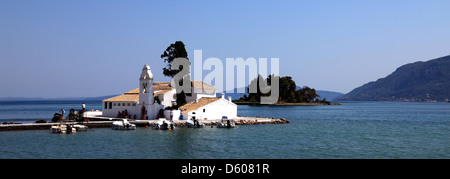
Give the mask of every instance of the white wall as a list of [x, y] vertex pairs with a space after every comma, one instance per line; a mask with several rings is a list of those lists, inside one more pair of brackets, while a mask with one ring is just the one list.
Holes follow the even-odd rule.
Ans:
[[[117, 115], [119, 111], [121, 112], [127, 110], [130, 115], [132, 120], [134, 115], [136, 115], [137, 119], [140, 115], [140, 106], [138, 105], [133, 106], [133, 104], [136, 104], [136, 102], [111, 102], [113, 104], [111, 109], [109, 109], [109, 102], [107, 102], [108, 104], [107, 108], [105, 110], [105, 102], [103, 102], [102, 107], [103, 105], [102, 112], [102, 116], [107, 117], [117, 117]], [[118, 104], [120, 103], [120, 107]], [[125, 107], [123, 104], [125, 103]], [[115, 103], [115, 107], [114, 105]], [[129, 103], [129, 107], [128, 105]]]
[[173, 96], [174, 96], [175, 92], [176, 93], [175, 89], [172, 90], [163, 94], [159, 95], [158, 96], [161, 102], [161, 105], [165, 106], [163, 107], [168, 107], [172, 106], [172, 101], [176, 101]]
[[[160, 105], [156, 103], [155, 103], [151, 105], [145, 105], [147, 111], [147, 115], [149, 120], [153, 120], [156, 119], [160, 109], [162, 109], [165, 107], [162, 105]], [[139, 111], [142, 107], [142, 105], [138, 105], [139, 107]], [[138, 115], [139, 117], [139, 119], [141, 119], [140, 117], [142, 116]]]
[[98, 117], [102, 116], [103, 112], [102, 114], [102, 111], [101, 111], [95, 110], [97, 111], [87, 111], [84, 113], [84, 117]]
[[[180, 110], [164, 110], [164, 116], [167, 120], [178, 120], [181, 113], [180, 114]], [[170, 117], [172, 113], [172, 119]]]
[[[222, 98], [217, 101], [202, 107], [194, 111], [192, 111], [186, 114], [182, 114], [184, 119], [186, 120], [191, 118], [192, 116], [196, 116], [196, 119], [203, 119], [207, 118], [209, 120], [213, 120], [222, 119], [222, 116], [227, 116], [229, 120], [230, 119], [233, 119], [237, 117], [237, 105]], [[203, 112], [203, 109], [205, 109], [205, 112]], [[195, 112], [195, 115], [192, 113]]]

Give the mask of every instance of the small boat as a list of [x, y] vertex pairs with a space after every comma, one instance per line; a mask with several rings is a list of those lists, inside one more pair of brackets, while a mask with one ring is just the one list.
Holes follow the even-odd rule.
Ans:
[[61, 125], [52, 126], [49, 131], [52, 133], [62, 133], [66, 134], [67, 133], [74, 133], [76, 132], [76, 128], [71, 125], [59, 124]]
[[77, 125], [73, 125], [73, 126], [76, 130], [77, 131], [87, 131], [88, 129], [88, 127], [84, 125], [76, 124]]
[[191, 120], [187, 120], [186, 123], [187, 127], [190, 128], [200, 128], [204, 127], [204, 124], [203, 123], [199, 121], [194, 119], [189, 119]]
[[230, 119], [227, 118], [227, 116], [223, 116], [221, 120], [217, 121], [217, 127], [220, 128], [233, 128], [235, 127], [235, 123], [234, 120]]
[[175, 126], [173, 122], [169, 121], [164, 118], [159, 118], [159, 120], [155, 122], [152, 123], [152, 127], [153, 129], [162, 130], [171, 130], [175, 128]]
[[121, 121], [117, 121], [113, 122], [112, 127], [113, 130], [134, 130], [136, 129], [136, 125], [134, 124], [129, 123], [126, 118]]

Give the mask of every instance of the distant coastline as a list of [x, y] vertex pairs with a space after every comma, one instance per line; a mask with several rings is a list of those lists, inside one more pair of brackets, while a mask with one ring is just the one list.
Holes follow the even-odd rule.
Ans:
[[118, 96], [116, 95], [107, 95], [109, 96], [91, 97], [71, 97], [53, 98], [34, 97], [4, 97], [0, 98], [0, 101], [3, 102], [23, 101], [96, 101], [100, 100], [100, 101], [111, 97]]
[[284, 103], [266, 104], [262, 104], [258, 102], [248, 102], [234, 101], [232, 102], [238, 105], [246, 105], [263, 106], [313, 106], [330, 105], [342, 105], [342, 103], [308, 103]]

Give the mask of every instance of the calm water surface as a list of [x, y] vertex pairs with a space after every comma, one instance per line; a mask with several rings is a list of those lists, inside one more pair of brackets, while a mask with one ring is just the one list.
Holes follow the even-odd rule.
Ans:
[[[108, 128], [98, 129], [66, 135], [52, 134], [44, 130], [30, 131], [0, 132], [0, 158], [450, 158], [450, 103], [406, 103], [384, 102], [349, 102], [339, 106], [318, 106], [264, 107], [238, 106], [238, 115], [245, 116], [283, 117], [291, 121], [291, 124], [271, 125], [239, 126], [234, 129], [203, 128], [199, 129], [178, 128], [172, 131], [162, 131], [140, 128], [134, 131], [114, 131]], [[0, 121], [33, 121], [38, 118], [50, 119], [54, 113], [64, 106], [66, 112], [71, 108], [81, 108], [81, 101], [68, 101], [66, 102], [16, 102], [12, 103], [0, 102]], [[101, 109], [101, 102], [87, 102], [88, 108]]]

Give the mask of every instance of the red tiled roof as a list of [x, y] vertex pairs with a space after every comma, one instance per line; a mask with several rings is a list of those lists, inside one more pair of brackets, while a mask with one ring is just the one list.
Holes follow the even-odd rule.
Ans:
[[181, 113], [186, 113], [197, 110], [198, 109], [202, 107], [212, 103], [222, 98], [218, 97], [219, 98], [214, 97], [203, 97], [199, 99], [198, 98], [198, 102], [194, 101], [188, 103], [180, 107]]

